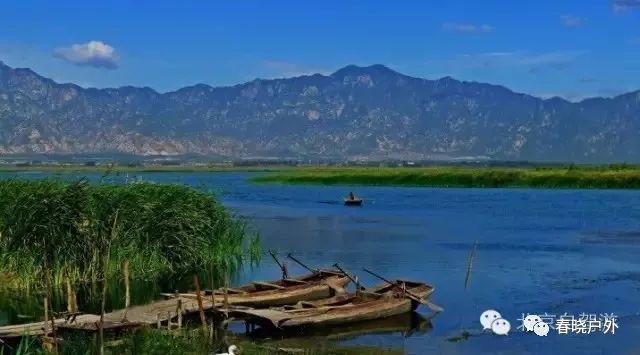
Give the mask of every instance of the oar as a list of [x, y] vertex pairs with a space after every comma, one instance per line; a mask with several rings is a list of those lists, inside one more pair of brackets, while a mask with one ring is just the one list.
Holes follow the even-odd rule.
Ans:
[[[427, 306], [435, 312], [441, 312], [445, 310], [441, 307], [428, 301], [423, 299], [407, 290], [403, 290], [409, 297], [411, 299], [419, 303]], [[400, 287], [397, 283], [392, 282], [381, 276], [365, 268], [363, 268], [364, 271], [372, 275], [393, 286]]]
[[291, 259], [295, 262], [301, 266], [314, 274], [318, 273], [322, 273], [321, 272], [320, 270], [315, 270], [310, 268], [297, 259], [290, 254], [292, 253], [288, 253], [287, 257]]
[[281, 269], [283, 277], [283, 279], [288, 277], [288, 273], [285, 266], [280, 262], [274, 253], [270, 250], [269, 249], [269, 253]]
[[335, 263], [333, 266], [335, 267], [351, 280], [358, 289], [359, 287], [359, 290], [364, 290], [367, 289], [358, 282], [358, 281], [351, 277], [349, 273], [348, 273], [340, 267], [338, 263]]

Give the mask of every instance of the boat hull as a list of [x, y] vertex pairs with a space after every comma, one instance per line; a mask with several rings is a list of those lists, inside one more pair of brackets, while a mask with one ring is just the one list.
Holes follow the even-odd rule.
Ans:
[[363, 200], [359, 199], [352, 200], [348, 199], [345, 199], [344, 202], [345, 206], [362, 206], [363, 202]]
[[[418, 307], [419, 303], [409, 297], [397, 286], [384, 285], [371, 291], [357, 294], [346, 294], [327, 299], [314, 302], [307, 302], [284, 309], [271, 308], [267, 309], [253, 309], [233, 310], [232, 315], [239, 316], [259, 325], [283, 329], [332, 326], [386, 318], [412, 312]], [[406, 290], [424, 300], [428, 299], [435, 289], [425, 284], [413, 283]]]
[[[280, 280], [263, 283], [255, 283], [232, 289], [227, 293], [227, 303], [232, 306], [242, 306], [256, 308], [262, 308], [294, 304], [301, 301], [312, 301], [335, 296], [347, 292], [343, 289], [350, 281], [348, 277], [337, 272], [324, 270], [321, 275], [310, 274], [295, 278], [290, 281]], [[217, 307], [224, 304], [224, 289], [217, 289], [212, 291], [205, 291], [203, 295], [208, 300], [213, 299]], [[193, 298], [197, 297], [195, 293], [180, 293], [179, 297]]]

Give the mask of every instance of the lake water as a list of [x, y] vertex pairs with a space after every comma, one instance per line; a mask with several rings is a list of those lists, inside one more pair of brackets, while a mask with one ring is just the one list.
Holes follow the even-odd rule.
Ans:
[[[377, 345], [402, 348], [410, 354], [442, 353], [447, 354], [505, 353], [610, 354], [640, 354], [640, 191], [588, 190], [486, 189], [401, 188], [393, 187], [272, 185], [253, 184], [248, 181], [252, 173], [147, 173], [138, 175], [145, 181], [176, 182], [213, 189], [221, 200], [236, 214], [247, 218], [251, 228], [260, 232], [264, 249], [276, 249], [283, 255], [290, 252], [312, 266], [328, 266], [336, 262], [356, 274], [365, 285], [379, 284], [377, 280], [361, 271], [364, 266], [391, 278], [415, 279], [433, 284], [437, 288], [432, 300], [446, 310], [431, 320], [431, 329], [407, 337], [401, 332], [357, 336], [343, 342], [350, 344]], [[614, 313], [618, 320], [615, 334], [598, 333], [561, 335], [552, 330], [546, 338], [517, 330], [522, 313], [562, 315], [565, 311], [568, 315]], [[486, 309], [497, 309], [513, 328], [507, 337], [482, 331], [478, 316]], [[244, 282], [254, 279], [276, 279], [280, 277], [279, 269], [267, 255], [258, 269], [246, 269], [237, 281]], [[342, 198], [350, 191], [364, 198], [366, 202], [362, 208], [342, 206]], [[468, 259], [475, 242], [478, 242], [469, 283], [465, 286]], [[473, 335], [466, 340], [454, 342], [447, 340], [460, 334], [464, 329]], [[305, 271], [289, 262], [290, 274]], [[45, 174], [24, 173], [19, 176], [39, 178]], [[419, 312], [428, 317], [430, 310], [423, 306]]]

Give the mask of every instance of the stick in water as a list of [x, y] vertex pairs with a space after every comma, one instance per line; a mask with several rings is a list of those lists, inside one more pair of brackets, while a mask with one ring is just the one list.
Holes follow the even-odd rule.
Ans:
[[468, 260], [467, 270], [465, 278], [465, 282], [464, 286], [466, 290], [467, 289], [470, 278], [472, 267], [473, 261], [477, 246], [477, 241], [476, 241], [470, 254], [470, 256]]

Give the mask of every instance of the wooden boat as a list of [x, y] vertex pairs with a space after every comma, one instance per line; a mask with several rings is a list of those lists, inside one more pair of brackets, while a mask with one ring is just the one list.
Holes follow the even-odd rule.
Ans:
[[[310, 301], [322, 299], [345, 293], [344, 287], [350, 282], [349, 278], [341, 272], [331, 269], [319, 269], [315, 272], [294, 278], [290, 278], [267, 282], [255, 281], [247, 285], [235, 288], [227, 288], [228, 305], [261, 308], [294, 304], [301, 301]], [[222, 306], [224, 295], [224, 288], [213, 290], [204, 290], [203, 295], [209, 301], [213, 295], [216, 306]], [[197, 298], [196, 293], [181, 293], [179, 294], [162, 294], [169, 297]]]
[[347, 206], [361, 206], [363, 202], [363, 200], [359, 198], [349, 199], [351, 198], [345, 198], [344, 200], [344, 204]]
[[292, 328], [279, 330], [271, 328], [257, 328], [246, 335], [253, 338], [266, 339], [288, 337], [320, 337], [324, 340], [346, 340], [365, 335], [398, 333], [402, 333], [406, 338], [416, 334], [424, 334], [430, 331], [433, 327], [430, 320], [415, 312], [409, 312], [390, 317], [366, 321], [349, 323], [327, 327]]
[[283, 329], [302, 327], [324, 327], [385, 318], [414, 311], [420, 303], [425, 303], [434, 291], [433, 287], [423, 283], [399, 280], [394, 284], [388, 284], [355, 294], [345, 294], [313, 302], [300, 302], [294, 306], [264, 309], [230, 309], [231, 317], [244, 318], [247, 323], [268, 327]]

